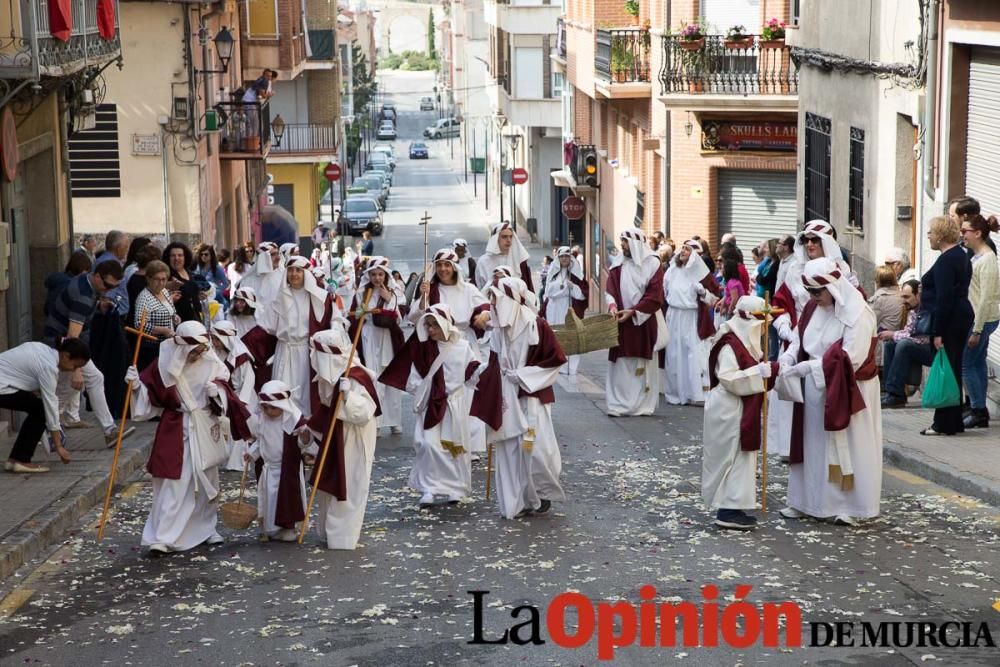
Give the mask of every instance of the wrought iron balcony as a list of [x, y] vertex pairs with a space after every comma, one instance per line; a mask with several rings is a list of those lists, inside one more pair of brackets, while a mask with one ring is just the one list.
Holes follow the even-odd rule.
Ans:
[[659, 75], [661, 94], [677, 93], [731, 95], [796, 95], [798, 91], [798, 71], [783, 40], [772, 42], [761, 41], [760, 36], [748, 36], [742, 41], [727, 40], [724, 35], [708, 35], [694, 42], [683, 40], [677, 35], [662, 36], [663, 65]]
[[265, 102], [236, 102], [221, 102], [213, 108], [221, 114], [219, 119], [220, 137], [220, 159], [245, 160], [264, 159], [270, 150], [271, 136], [271, 121], [269, 104]]
[[286, 124], [279, 144], [275, 135], [270, 151], [270, 155], [317, 155], [332, 154], [337, 151], [337, 128], [332, 125], [310, 124]]
[[650, 82], [650, 35], [649, 30], [635, 29], [616, 29], [612, 30], [598, 29], [596, 33], [595, 64], [595, 75], [603, 80], [618, 83]]
[[99, 24], [98, 0], [71, 0], [69, 15], [62, 17], [61, 25], [52, 25], [48, 0], [23, 0], [9, 5], [7, 15], [0, 17], [0, 32], [7, 36], [0, 39], [0, 78], [15, 79], [45, 76], [66, 76], [87, 67], [103, 65], [121, 55], [118, 0], [100, 1], [102, 20]]

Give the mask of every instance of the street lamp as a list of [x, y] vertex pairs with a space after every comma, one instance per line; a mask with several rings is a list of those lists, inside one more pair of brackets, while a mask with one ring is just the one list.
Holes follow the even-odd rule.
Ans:
[[218, 58], [222, 66], [222, 70], [195, 70], [200, 74], [226, 74], [232, 57], [235, 45], [234, 39], [230, 31], [224, 25], [213, 39]]
[[511, 149], [510, 165], [511, 171], [510, 181], [509, 185], [510, 189], [510, 214], [512, 227], [516, 230], [516, 212], [515, 185], [513, 179], [513, 170], [516, 166], [516, 151], [521, 139], [521, 135], [513, 133], [507, 136]]
[[272, 132], [274, 139], [273, 147], [280, 147], [282, 139], [286, 129], [286, 125], [279, 113], [272, 122], [271, 125]]

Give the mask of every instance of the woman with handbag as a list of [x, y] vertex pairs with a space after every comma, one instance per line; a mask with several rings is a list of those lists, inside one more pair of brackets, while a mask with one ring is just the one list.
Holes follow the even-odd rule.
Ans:
[[251, 437], [247, 424], [249, 413], [227, 382], [230, 373], [211, 349], [209, 334], [200, 322], [188, 321], [177, 327], [177, 334], [161, 343], [158, 357], [140, 374], [135, 366], [130, 367], [124, 379], [133, 387], [132, 417], [138, 421], [160, 416], [147, 469], [153, 478], [153, 497], [151, 510], [143, 531], [142, 542], [154, 554], [188, 550], [203, 543], [216, 544], [224, 540], [216, 531], [219, 487], [218, 467], [227, 460], [226, 436], [244, 440]]
[[[975, 317], [972, 306], [969, 300], [969, 288], [972, 277], [972, 265], [964, 249], [959, 245], [960, 229], [958, 221], [941, 216], [931, 219], [927, 236], [931, 248], [941, 253], [932, 266], [922, 277], [921, 308], [931, 313], [931, 331], [933, 347], [937, 350], [944, 350], [957, 383], [961, 387], [962, 358]], [[924, 436], [953, 435], [964, 431], [961, 400], [955, 406], [936, 408], [932, 425], [920, 431]]]

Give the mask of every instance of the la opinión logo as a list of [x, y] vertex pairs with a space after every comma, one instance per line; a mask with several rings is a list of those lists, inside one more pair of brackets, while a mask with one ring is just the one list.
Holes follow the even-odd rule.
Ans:
[[[742, 650], [757, 645], [766, 648], [802, 648], [803, 624], [800, 605], [791, 601], [755, 605], [747, 601], [752, 589], [750, 585], [735, 585], [734, 601], [719, 603], [719, 588], [709, 583], [701, 588], [703, 602], [656, 603], [656, 587], [647, 584], [639, 589], [640, 604], [625, 601], [594, 601], [579, 592], [563, 592], [552, 598], [543, 611], [533, 605], [519, 605], [510, 610], [509, 617], [516, 622], [497, 633], [487, 634], [483, 606], [488, 590], [472, 590], [474, 619], [472, 645], [540, 645], [548, 642], [543, 636], [543, 627], [548, 640], [563, 648], [580, 649], [596, 641], [596, 656], [603, 661], [612, 660], [617, 649], [637, 645], [643, 648], [713, 648], [721, 645]], [[986, 622], [841, 622], [809, 621], [809, 647], [933, 647], [937, 648], [996, 647]], [[567, 627], [567, 617], [575, 615], [576, 623]]]

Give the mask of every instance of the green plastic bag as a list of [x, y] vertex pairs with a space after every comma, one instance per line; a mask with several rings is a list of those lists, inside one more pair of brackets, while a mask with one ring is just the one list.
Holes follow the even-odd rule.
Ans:
[[922, 395], [922, 407], [935, 409], [956, 406], [960, 404], [961, 400], [960, 390], [944, 349], [938, 350], [932, 364]]

